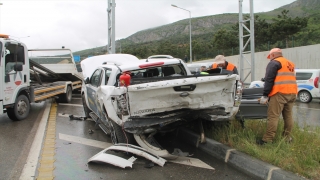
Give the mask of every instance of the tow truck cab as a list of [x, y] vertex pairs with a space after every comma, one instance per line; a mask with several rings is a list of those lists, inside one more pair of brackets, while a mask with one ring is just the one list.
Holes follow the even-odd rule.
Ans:
[[[57, 102], [70, 102], [72, 97], [72, 91], [81, 88], [82, 77], [78, 75], [75, 63], [71, 51], [68, 49], [46, 49], [28, 50], [25, 44], [10, 38], [6, 35], [0, 34], [0, 104], [0, 114], [7, 113], [8, 117], [13, 120], [21, 120], [26, 118], [29, 114], [31, 102], [38, 102], [48, 98], [57, 97]], [[29, 53], [31, 50], [33, 55], [39, 52], [43, 55], [30, 57]], [[47, 52], [49, 51], [64, 51], [60, 55]], [[48, 63], [44, 65], [39, 62], [44, 60]]]
[[[0, 80], [1, 78], [0, 85], [0, 112], [1, 114], [6, 111], [10, 111], [14, 106], [17, 99], [20, 100], [18, 106], [25, 107], [26, 100], [30, 102], [29, 88], [30, 84], [29, 62], [25, 60], [28, 59], [27, 47], [23, 43], [9, 39], [8, 35], [0, 35], [0, 49], [1, 53], [0, 60]], [[31, 108], [22, 108], [19, 113], [24, 113], [21, 111], [29, 111]]]

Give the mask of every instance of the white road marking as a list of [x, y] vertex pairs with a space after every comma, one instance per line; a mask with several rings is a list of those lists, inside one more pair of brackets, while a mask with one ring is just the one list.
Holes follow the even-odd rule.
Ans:
[[47, 101], [47, 104], [42, 117], [40, 121], [39, 126], [36, 133], [35, 137], [29, 152], [28, 157], [21, 174], [19, 179], [22, 180], [33, 180], [35, 175], [38, 162], [42, 145], [44, 135], [51, 106], [51, 101]]
[[109, 147], [113, 145], [114, 144], [110, 143], [94, 140], [78, 137], [76, 136], [68, 135], [60, 133], [59, 134], [59, 138], [63, 140], [72, 142], [81, 144], [90, 146], [104, 149]]
[[77, 104], [63, 103], [59, 103], [58, 105], [72, 106], [84, 107], [83, 106], [82, 104]]
[[[88, 139], [70, 135], [59, 133], [59, 138], [62, 140], [68, 141], [81, 144], [90, 146], [104, 149], [109, 147], [113, 145], [114, 144], [110, 143], [94, 140]], [[178, 157], [177, 159], [173, 160], [169, 160], [169, 162], [186, 165], [203, 168], [214, 170], [214, 168], [212, 167], [200, 160], [195, 158], [185, 157]]]
[[202, 168], [213, 170], [214, 170], [216, 169], [212, 167], [200, 160], [195, 158], [185, 157], [178, 157], [178, 158], [173, 160], [169, 160], [169, 162], [173, 162], [174, 163], [186, 165]]

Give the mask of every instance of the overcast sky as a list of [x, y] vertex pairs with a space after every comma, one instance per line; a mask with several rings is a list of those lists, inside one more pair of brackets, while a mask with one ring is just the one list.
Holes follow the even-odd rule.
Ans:
[[[108, 0], [0, 0], [3, 5], [0, 6], [0, 33], [11, 35], [11, 38], [19, 39], [27, 45], [29, 49], [38, 48], [60, 48], [64, 46], [74, 51], [97, 47], [106, 45], [108, 41], [108, 15], [106, 10], [108, 6]], [[217, 14], [230, 13], [238, 13], [239, 0], [115, 0], [116, 4], [115, 10], [116, 14], [115, 29], [116, 27], [116, 40], [130, 36], [138, 31], [163, 25], [189, 18], [189, 12], [170, 6], [173, 4], [191, 11], [192, 17], [198, 17]], [[294, 2], [296, 0], [254, 0], [254, 12], [263, 12], [270, 11], [281, 6]], [[243, 0], [243, 9], [245, 13], [249, 11], [249, 0]]]

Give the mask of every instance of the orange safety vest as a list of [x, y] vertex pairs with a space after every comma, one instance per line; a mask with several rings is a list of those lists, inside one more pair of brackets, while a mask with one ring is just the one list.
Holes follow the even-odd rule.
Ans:
[[279, 57], [275, 59], [273, 59], [281, 63], [281, 66], [282, 68], [278, 70], [277, 74], [274, 81], [274, 84], [271, 91], [268, 96], [270, 97], [274, 95], [279, 92], [279, 93], [288, 94], [297, 94], [297, 86], [295, 72], [294, 70], [295, 66], [292, 62], [283, 57]]
[[[229, 62], [228, 63], [228, 67], [227, 65], [226, 70], [231, 71], [233, 71], [236, 66]], [[217, 68], [217, 64], [215, 62], [212, 66], [212, 70], [213, 69]]]

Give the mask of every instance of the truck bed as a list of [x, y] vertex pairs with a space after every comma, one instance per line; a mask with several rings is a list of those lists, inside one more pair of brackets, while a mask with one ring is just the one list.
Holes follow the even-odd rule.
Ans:
[[[29, 56], [31, 75], [33, 73], [32, 80], [45, 82], [68, 81], [78, 81], [83, 79], [81, 71], [79, 73], [73, 58], [71, 50], [67, 49], [31, 49], [27, 52], [29, 52]], [[35, 76], [38, 75], [38, 77]]]
[[234, 103], [234, 95], [236, 83], [236, 75], [221, 75], [219, 76], [205, 76], [193, 77], [170, 80], [146, 83], [128, 86], [129, 103], [132, 116], [142, 116], [184, 109], [197, 110], [212, 109], [222, 108], [227, 113], [231, 113]]

